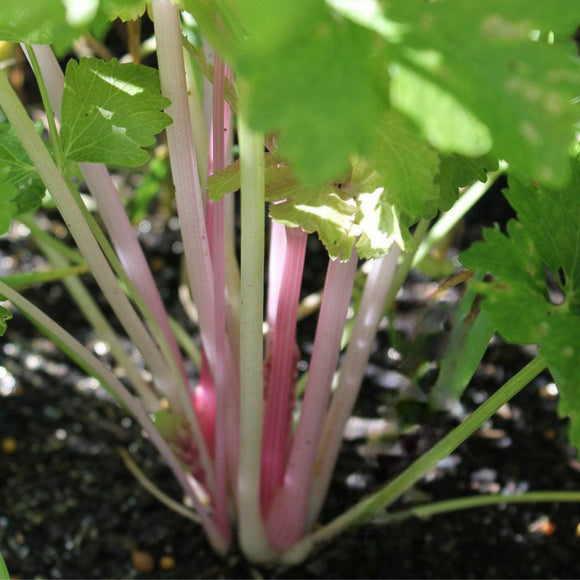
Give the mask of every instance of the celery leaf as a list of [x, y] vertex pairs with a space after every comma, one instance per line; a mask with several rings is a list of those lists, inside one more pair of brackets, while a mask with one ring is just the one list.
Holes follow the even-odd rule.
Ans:
[[160, 92], [157, 70], [142, 65], [122, 64], [115, 60], [107, 62], [97, 59], [84, 58], [79, 62], [72, 60], [67, 65], [62, 106], [62, 125], [61, 134], [63, 150], [67, 159], [77, 161], [104, 163], [134, 167], [142, 165], [149, 159], [148, 153], [142, 148], [155, 144], [155, 135], [171, 123], [170, 117], [161, 111], [171, 103]]
[[143, 15], [147, 7], [147, 0], [101, 0], [100, 7], [108, 19], [111, 20], [118, 18], [123, 21], [134, 20]]
[[297, 185], [292, 194], [284, 201], [270, 205], [270, 214], [273, 219], [290, 227], [300, 227], [310, 233], [316, 232], [329, 253], [330, 257], [345, 260], [349, 258], [359, 232], [356, 222], [357, 212], [357, 202], [350, 196], [346, 195], [334, 186], [322, 186], [318, 188], [308, 188]]
[[98, 0], [36, 0], [32, 1], [12, 0], [3, 0], [0, 4], [0, 39], [18, 42], [24, 42], [36, 44], [52, 44], [58, 54], [62, 53], [71, 46], [74, 40], [87, 30], [97, 15], [99, 6]]
[[0, 336], [4, 335], [6, 331], [7, 327], [7, 320], [9, 320], [13, 318], [12, 314], [9, 310], [4, 307], [0, 305]]
[[250, 124], [266, 132], [276, 132], [280, 155], [291, 163], [298, 178], [308, 184], [315, 185], [338, 179], [348, 168], [348, 160], [352, 153], [369, 153], [377, 119], [386, 107], [387, 77], [376, 59], [375, 34], [347, 19], [337, 17], [323, 0], [283, 0], [272, 4], [258, 0], [244, 0], [235, 4], [248, 34], [240, 44], [235, 63], [237, 70], [249, 87], [248, 103]]
[[408, 121], [401, 114], [390, 110], [378, 128], [378, 138], [371, 154], [372, 163], [382, 177], [382, 184], [389, 195], [393, 204], [410, 217], [412, 224], [422, 217], [432, 218], [436, 210], [439, 191], [435, 184], [435, 178], [439, 172], [440, 159], [438, 153], [427, 143], [416, 135]]
[[436, 181], [440, 190], [439, 209], [445, 211], [449, 210], [457, 199], [460, 187], [465, 187], [470, 185], [475, 181], [480, 181], [485, 182], [487, 179], [487, 172], [497, 170], [499, 165], [497, 160], [490, 155], [475, 158], [467, 157], [457, 154], [441, 155], [440, 171]]
[[555, 0], [551, 3], [495, 0], [475, 3], [471, 0], [446, 0], [438, 2], [383, 0], [382, 4], [388, 17], [400, 27], [402, 37], [388, 46], [392, 61], [390, 67], [392, 104], [420, 125], [425, 136], [443, 152], [473, 156], [486, 153], [492, 145], [494, 155], [507, 160], [513, 170], [554, 186], [563, 185], [569, 177], [568, 150], [574, 134], [574, 124], [578, 119], [578, 112], [572, 103], [580, 88], [579, 59], [571, 37], [578, 24], [578, 6], [568, 0]]
[[485, 296], [481, 307], [487, 312], [498, 331], [508, 342], [537, 344], [560, 390], [561, 397], [560, 410], [571, 417], [571, 437], [574, 444], [580, 448], [580, 423], [577, 409], [580, 395], [580, 367], [577, 362], [580, 351], [580, 220], [580, 164], [577, 159], [571, 164], [572, 183], [561, 189], [549, 189], [529, 180], [525, 181], [512, 178], [506, 196], [517, 212], [519, 221], [512, 220], [508, 225], [507, 237], [496, 230], [486, 230], [485, 235], [486, 241], [476, 243], [461, 255], [461, 262], [468, 267], [482, 272], [489, 271], [494, 277], [494, 281], [476, 284], [475, 288]]
[[12, 129], [8, 123], [1, 123], [0, 128], [0, 236], [8, 231], [12, 218], [20, 214], [35, 210], [41, 204], [45, 191], [44, 186], [30, 160]]

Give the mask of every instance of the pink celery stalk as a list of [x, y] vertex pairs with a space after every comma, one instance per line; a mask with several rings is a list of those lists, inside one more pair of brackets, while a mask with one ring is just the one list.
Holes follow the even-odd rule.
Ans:
[[286, 228], [286, 248], [279, 290], [278, 304], [275, 325], [271, 330], [270, 349], [265, 361], [265, 405], [261, 473], [261, 502], [263, 513], [267, 514], [271, 506], [276, 490], [282, 486], [290, 442], [290, 428], [297, 368], [296, 326], [297, 322], [297, 311], [304, 264], [307, 235], [301, 228]]
[[351, 413], [362, 384], [365, 370], [378, 327], [383, 314], [384, 302], [396, 270], [401, 248], [394, 242], [389, 253], [374, 262], [366, 282], [353, 330], [340, 370], [338, 385], [332, 397], [330, 408], [325, 420], [321, 439], [317, 454], [316, 467], [312, 484], [308, 518], [308, 526], [312, 527], [315, 523], [325, 498], [342, 441], [342, 436], [346, 422]]
[[[181, 224], [187, 270], [194, 300], [197, 306], [203, 347], [214, 378], [219, 374], [222, 362], [219, 358], [216, 341], [215, 298], [215, 284], [204, 214], [203, 199], [195, 154], [188, 103], [179, 10], [167, 0], [153, 0], [153, 10], [157, 43], [159, 68], [162, 92], [172, 103], [167, 112], [174, 122], [166, 129], [178, 211]], [[219, 490], [215, 507], [216, 521], [224, 536], [231, 536], [224, 498]]]
[[[229, 481], [234, 490], [237, 477], [237, 459], [238, 451], [237, 436], [238, 404], [237, 373], [234, 368], [229, 343], [226, 332], [226, 284], [225, 261], [225, 199], [212, 202], [208, 199], [206, 203], [206, 222], [215, 283], [214, 317], [216, 349], [221, 363], [214, 369], [213, 380], [205, 386], [215, 391], [215, 430], [216, 500], [219, 505], [227, 506], [228, 473], [232, 474]], [[224, 96], [225, 68], [224, 62], [216, 54], [214, 61], [213, 110], [210, 144], [210, 173], [224, 169], [226, 162], [226, 154], [227, 132], [230, 128], [231, 115], [229, 106], [225, 103]], [[227, 510], [218, 515], [227, 519]], [[231, 467], [228, 471], [228, 461]], [[206, 396], [211, 397], [209, 391]]]
[[313, 348], [304, 397], [282, 489], [275, 498], [267, 523], [268, 537], [273, 548], [279, 551], [287, 549], [301, 537], [305, 528], [311, 484], [319, 442], [328, 406], [333, 377], [337, 367], [340, 351], [341, 339], [345, 324], [357, 268], [358, 258], [355, 250], [347, 262], [331, 260], [328, 267]]

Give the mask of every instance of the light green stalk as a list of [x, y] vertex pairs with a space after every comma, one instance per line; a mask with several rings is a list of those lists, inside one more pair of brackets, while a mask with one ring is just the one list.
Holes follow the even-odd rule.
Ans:
[[264, 215], [265, 199], [263, 135], [250, 130], [243, 115], [238, 119], [241, 165], [241, 303], [240, 326], [240, 389], [241, 393], [240, 410], [240, 447], [238, 489], [239, 542], [246, 557], [255, 562], [267, 561], [271, 556], [260, 508], [260, 478], [263, 416], [263, 347], [262, 332], [264, 299], [263, 294], [264, 272]]

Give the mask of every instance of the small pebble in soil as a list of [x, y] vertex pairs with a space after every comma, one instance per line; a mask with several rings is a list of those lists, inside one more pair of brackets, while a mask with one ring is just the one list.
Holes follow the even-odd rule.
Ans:
[[532, 533], [536, 533], [545, 536], [550, 536], [554, 534], [556, 527], [554, 523], [546, 516], [542, 516], [528, 526], [528, 530]]
[[18, 447], [17, 441], [12, 437], [6, 437], [2, 439], [1, 447], [3, 453], [7, 454], [11, 454], [15, 453]]
[[173, 556], [166, 554], [161, 557], [159, 563], [160, 568], [164, 570], [170, 570], [174, 568], [176, 564], [175, 559]]
[[155, 562], [153, 556], [149, 552], [138, 550], [132, 550], [132, 563], [136, 570], [143, 573], [147, 573], [153, 571], [155, 567]]

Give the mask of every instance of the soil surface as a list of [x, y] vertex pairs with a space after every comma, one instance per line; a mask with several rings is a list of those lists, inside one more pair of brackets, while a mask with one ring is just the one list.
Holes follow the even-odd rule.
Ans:
[[[297, 568], [265, 570], [250, 566], [235, 551], [225, 560], [213, 556], [199, 526], [161, 505], [135, 480], [122, 461], [118, 449], [127, 449], [147, 476], [169, 495], [181, 500], [180, 488], [136, 424], [93, 379], [88, 379], [16, 313], [0, 346], [0, 479], [0, 549], [14, 578], [485, 578], [563, 578], [580, 576], [580, 507], [573, 504], [502, 505], [440, 515], [427, 520], [415, 518], [394, 524], [371, 523], [353, 530]], [[460, 293], [456, 290], [434, 304], [432, 281], [424, 275], [413, 274], [397, 298], [396, 314], [377, 338], [360, 398], [345, 434], [345, 443], [322, 517], [326, 522], [396, 475], [458, 423], [458, 416], [429, 410], [426, 401], [437, 374], [437, 359], [445, 340], [448, 316]], [[475, 494], [511, 494], [531, 490], [577, 490], [580, 486], [580, 465], [575, 452], [567, 443], [567, 424], [557, 416], [557, 393], [548, 375], [542, 375], [492, 418], [489, 423], [408, 492], [392, 509], [401, 509], [420, 503]], [[461, 417], [472, 410], [531, 359], [534, 349], [508, 346], [495, 339], [463, 399]], [[141, 237], [167, 297], [176, 295], [179, 247], [177, 231], [155, 221]], [[71, 312], [69, 300], [57, 284], [29, 290], [27, 295], [97, 351], [99, 343]], [[14, 231], [11, 238], [0, 241], [0, 262], [6, 270], [22, 270], [39, 263], [22, 231]], [[482, 222], [503, 221], [511, 213], [501, 198], [491, 196], [489, 208], [469, 217], [458, 246], [479, 237]], [[314, 242], [308, 257], [307, 286], [319, 285], [322, 260]], [[315, 316], [301, 324], [303, 358], [307, 362]], [[172, 312], [184, 320], [178, 304], [171, 305]]]

